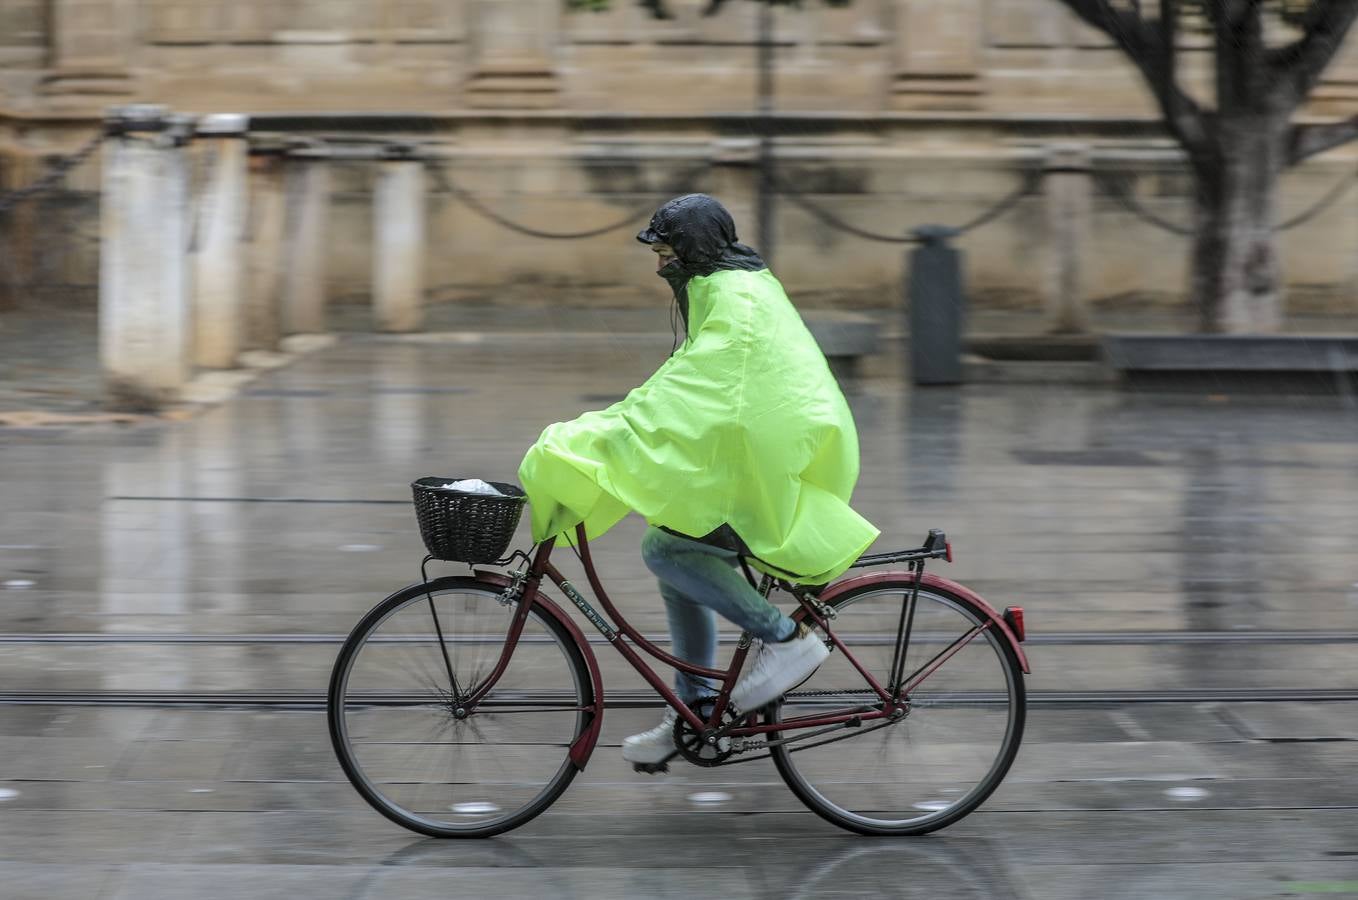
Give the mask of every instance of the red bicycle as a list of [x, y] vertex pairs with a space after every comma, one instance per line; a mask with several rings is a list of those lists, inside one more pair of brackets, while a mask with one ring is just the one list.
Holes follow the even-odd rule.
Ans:
[[[594, 650], [572, 618], [542, 590], [548, 579], [676, 713], [674, 758], [708, 768], [769, 759], [799, 800], [830, 822], [857, 833], [916, 836], [949, 825], [976, 809], [1002, 781], [1020, 746], [1025, 719], [1024, 620], [1019, 606], [999, 612], [966, 587], [924, 571], [926, 560], [951, 559], [951, 547], [938, 529], [917, 549], [865, 555], [852, 568], [903, 564], [908, 568], [853, 575], [816, 590], [763, 573], [757, 582], [746, 559], [739, 561], [750, 582], [767, 598], [777, 591], [797, 602], [793, 618], [810, 623], [833, 652], [809, 680], [763, 709], [736, 714], [727, 702], [752, 643], [742, 634], [727, 669], [706, 669], [678, 660], [630, 626], [611, 601], [594, 567], [583, 527], [576, 528], [577, 553], [606, 619], [550, 561], [555, 538], [496, 562], [520, 566], [508, 573], [484, 569], [409, 585], [386, 598], [366, 615], [347, 638], [334, 665], [328, 696], [329, 729], [339, 761], [356, 790], [379, 812], [408, 829], [435, 837], [486, 837], [518, 827], [548, 809], [591, 758], [609, 701]], [[719, 695], [693, 709], [681, 702], [641, 653], [672, 667], [720, 681]], [[622, 702], [636, 706], [648, 693], [634, 690]]]

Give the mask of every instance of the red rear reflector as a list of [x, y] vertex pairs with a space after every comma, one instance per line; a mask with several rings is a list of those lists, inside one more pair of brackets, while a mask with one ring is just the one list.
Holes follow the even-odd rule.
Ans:
[[949, 542], [945, 542], [945, 560], [950, 563], [953, 561], [953, 554], [950, 540]]
[[1018, 641], [1023, 642], [1025, 639], [1024, 612], [1021, 607], [1007, 607], [1003, 613], [1003, 617]]

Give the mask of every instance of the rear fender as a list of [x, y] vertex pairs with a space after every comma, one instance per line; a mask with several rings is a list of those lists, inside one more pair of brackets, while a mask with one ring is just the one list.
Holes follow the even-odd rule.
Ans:
[[[1014, 651], [1025, 673], [1030, 673], [1030, 666], [1020, 642], [1000, 613], [980, 596], [965, 586], [951, 580], [926, 572], [920, 584], [921, 588], [932, 588], [955, 595], [972, 603], [988, 617], [997, 631], [1004, 637]], [[915, 573], [896, 570], [856, 576], [834, 583], [817, 596], [820, 601], [827, 604], [851, 590], [880, 583], [905, 581], [912, 584], [915, 580]], [[804, 609], [798, 608], [798, 617], [805, 614]]]
[[[577, 769], [583, 770], [597, 742], [601, 729], [604, 706], [604, 690], [600, 668], [591, 647], [581, 629], [561, 607], [539, 591], [534, 605], [562, 625], [574, 640], [589, 670], [594, 701], [591, 721], [570, 748], [569, 755]], [[474, 570], [474, 576], [477, 581], [503, 590], [511, 585], [511, 578], [496, 572]]]

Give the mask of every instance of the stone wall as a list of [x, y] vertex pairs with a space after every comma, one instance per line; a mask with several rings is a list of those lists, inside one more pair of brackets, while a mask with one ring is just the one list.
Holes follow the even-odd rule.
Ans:
[[[632, 239], [641, 222], [586, 240], [547, 240], [523, 236], [486, 219], [443, 188], [431, 174], [429, 210], [431, 250], [426, 277], [432, 302], [465, 300], [614, 306], [653, 302], [662, 287], [654, 277], [650, 255]], [[649, 147], [631, 149], [637, 154], [518, 160], [464, 150], [435, 165], [492, 211], [536, 229], [585, 230], [611, 222], [678, 189], [711, 191], [731, 207], [745, 238], [753, 241], [754, 172], [695, 156], [666, 156]], [[956, 225], [972, 220], [1021, 184], [1025, 173], [1041, 166], [1039, 147], [1016, 148], [1006, 155], [876, 147], [836, 152], [790, 147], [779, 171], [807, 198], [854, 226], [878, 233], [900, 235], [926, 223]], [[1143, 221], [1118, 201], [1118, 187], [1129, 182], [1140, 205], [1169, 222], [1191, 225], [1190, 179], [1173, 151], [1133, 152], [1108, 146], [1093, 153], [1093, 210], [1084, 257], [1089, 301], [1110, 306], [1181, 304], [1187, 282], [1188, 242]], [[836, 230], [785, 197], [776, 204], [776, 270], [800, 302], [808, 306], [893, 307], [901, 302], [906, 246], [870, 241]], [[1051, 251], [1044, 196], [1039, 188], [998, 219], [957, 241], [966, 252], [966, 277], [972, 301], [983, 307], [1036, 308], [1041, 305], [1044, 260]], [[1283, 250], [1294, 309], [1358, 310], [1358, 194], [1284, 235]], [[337, 169], [330, 295], [362, 301], [369, 287], [371, 165], [346, 163]], [[1354, 156], [1319, 160], [1284, 177], [1284, 217], [1308, 208], [1353, 172]]]
[[[684, 134], [640, 136], [655, 123], [631, 122], [628, 139], [576, 133], [521, 120], [519, 140], [508, 141], [485, 120], [473, 117], [441, 135], [411, 134], [435, 158], [427, 164], [429, 256], [424, 280], [430, 302], [480, 301], [620, 306], [651, 302], [660, 286], [651, 271], [651, 259], [632, 238], [652, 208], [673, 194], [696, 189], [715, 194], [731, 207], [745, 239], [754, 242], [755, 172], [740, 143], [713, 134], [701, 139], [702, 121], [690, 121]], [[1024, 174], [1040, 168], [1047, 148], [1073, 131], [1048, 123], [1046, 136], [1006, 131], [1002, 122], [985, 129], [967, 129], [949, 144], [863, 132], [860, 125], [824, 134], [819, 141], [788, 139], [778, 145], [778, 175], [787, 187], [858, 229], [901, 236], [919, 225], [968, 223], [1023, 183]], [[1128, 148], [1122, 138], [1082, 133], [1092, 151], [1093, 210], [1084, 256], [1088, 300], [1108, 304], [1179, 304], [1186, 286], [1187, 240], [1144, 222], [1118, 201], [1118, 186], [1129, 183], [1140, 204], [1161, 218], [1187, 226], [1192, 222], [1189, 176], [1169, 146]], [[68, 180], [74, 190], [48, 196], [0, 220], [10, 261], [5, 287], [48, 302], [92, 303], [97, 276], [98, 167], [92, 162]], [[859, 238], [828, 225], [785, 195], [775, 203], [776, 270], [807, 306], [889, 307], [899, 304], [906, 247]], [[973, 302], [986, 307], [1034, 308], [1040, 305], [1044, 260], [1053, 248], [1041, 186], [1007, 213], [957, 241], [967, 254], [966, 275]], [[1295, 308], [1358, 311], [1358, 194], [1356, 190], [1283, 238], [1284, 259]], [[327, 293], [336, 302], [366, 301], [371, 283], [373, 162], [333, 161]], [[1341, 150], [1285, 175], [1282, 189], [1284, 218], [1311, 206], [1351, 173], [1358, 156]], [[540, 231], [583, 231], [631, 218], [615, 231], [581, 240], [551, 240], [520, 234], [488, 219], [447, 188], [461, 187], [494, 214]], [[38, 170], [35, 157], [20, 172], [0, 170], [0, 183], [26, 183]]]
[[[544, 108], [582, 111], [701, 113], [750, 111], [754, 104], [758, 4], [731, 1], [714, 17], [700, 15], [706, 0], [668, 0], [677, 17], [658, 21], [630, 0], [616, 0], [607, 12], [567, 12], [563, 0], [8, 0], [0, 6], [0, 105], [14, 109], [40, 109], [119, 93], [194, 111], [333, 110], [448, 110], [464, 108]], [[839, 9], [808, 0], [801, 9], [778, 8], [775, 15], [777, 108], [789, 111], [965, 110], [1007, 116], [1051, 113], [1144, 116], [1153, 112], [1137, 74], [1105, 37], [1076, 20], [1058, 0], [860, 0]], [[1317, 112], [1349, 109], [1358, 85], [1358, 44], [1351, 42], [1328, 72], [1317, 96]], [[1211, 57], [1201, 38], [1188, 37], [1180, 61], [1187, 80], [1205, 86]]]
[[[671, 0], [677, 19], [658, 22], [627, 0], [602, 13], [568, 13], [560, 0], [6, 0], [0, 7], [0, 190], [29, 182], [45, 156], [77, 146], [107, 106], [141, 100], [199, 113], [229, 111], [257, 114], [257, 130], [373, 140], [403, 135], [426, 143], [452, 178], [500, 214], [542, 228], [588, 228], [678, 190], [711, 190], [731, 205], [753, 240], [753, 170], [728, 158], [752, 133], [757, 5], [731, 1], [718, 17], [701, 17], [702, 0]], [[1077, 139], [1093, 147], [1096, 172], [1094, 210], [1088, 241], [1088, 292], [1094, 300], [1177, 302], [1185, 284], [1186, 241], [1141, 223], [1114, 200], [1110, 178], [1127, 173], [1144, 204], [1168, 219], [1188, 224], [1188, 179], [1157, 124], [1139, 79], [1115, 48], [1052, 0], [860, 0], [842, 9], [810, 1], [776, 13], [778, 154], [782, 178], [858, 228], [898, 234], [919, 224], [965, 222], [1008, 192], [1052, 143]], [[533, 240], [488, 222], [430, 180], [430, 298], [631, 305], [655, 294], [656, 282], [627, 228], [584, 241]], [[777, 270], [807, 303], [886, 307], [899, 301], [903, 248], [845, 236], [785, 199], [777, 204]], [[72, 194], [0, 219], [12, 261], [6, 283], [30, 294], [93, 302], [96, 162], [72, 177]], [[1036, 305], [1047, 238], [1042, 197], [1035, 196], [963, 242], [973, 299], [984, 305]], [[1358, 192], [1284, 239], [1293, 297], [1348, 309], [1355, 301]], [[363, 298], [370, 286], [372, 165], [336, 165], [328, 291], [333, 298]], [[1318, 88], [1310, 113], [1329, 116], [1358, 110], [1358, 40], [1350, 42]], [[1352, 154], [1338, 150], [1285, 177], [1284, 207], [1295, 211], [1318, 197], [1352, 164]], [[1182, 54], [1186, 80], [1205, 86], [1208, 54], [1190, 39]], [[420, 113], [420, 128], [389, 115]]]

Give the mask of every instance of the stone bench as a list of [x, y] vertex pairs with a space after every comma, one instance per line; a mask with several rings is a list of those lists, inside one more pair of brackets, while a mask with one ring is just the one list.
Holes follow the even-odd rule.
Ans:
[[1358, 335], [1172, 335], [1110, 334], [1103, 337], [1102, 348], [1107, 363], [1128, 383], [1166, 388], [1275, 389], [1349, 393], [1354, 372], [1358, 372]]
[[857, 313], [835, 310], [803, 310], [801, 317], [829, 362], [832, 373], [839, 379], [854, 378], [859, 373], [861, 357], [879, 352], [882, 325], [871, 316]]

